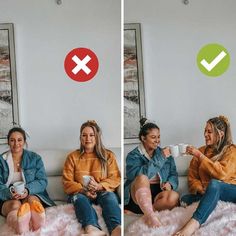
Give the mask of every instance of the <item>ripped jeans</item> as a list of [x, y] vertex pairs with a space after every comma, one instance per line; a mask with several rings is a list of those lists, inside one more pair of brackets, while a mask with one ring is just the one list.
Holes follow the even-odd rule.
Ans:
[[106, 191], [102, 192], [98, 192], [97, 194], [97, 198], [94, 200], [92, 200], [87, 197], [83, 194], [79, 193], [71, 196], [70, 195], [68, 201], [74, 205], [75, 211], [76, 216], [78, 220], [82, 225], [82, 227], [85, 227], [89, 225], [92, 225], [100, 229], [101, 229], [100, 225], [98, 223], [98, 218], [96, 212], [92, 206], [92, 204], [98, 204], [101, 206], [102, 210], [102, 214], [107, 227], [110, 234], [111, 234], [112, 230], [119, 225], [121, 225], [121, 210], [119, 206], [117, 195], [113, 192], [109, 192]]

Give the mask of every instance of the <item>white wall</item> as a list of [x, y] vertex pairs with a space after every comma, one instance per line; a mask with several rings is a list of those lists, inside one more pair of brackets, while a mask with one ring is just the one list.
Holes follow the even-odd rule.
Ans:
[[[62, 0], [62, 5], [58, 6], [54, 0], [10, 0], [6, 1], [0, 0], [0, 23], [14, 23], [18, 89], [19, 97], [20, 123], [29, 133], [31, 137], [29, 143], [31, 148], [74, 148], [78, 146], [79, 129], [81, 124], [88, 119], [96, 119], [103, 131], [103, 139], [106, 146], [111, 147], [120, 147], [121, 133], [121, 104], [120, 100], [121, 92], [121, 74], [120, 69], [121, 65], [120, 54], [121, 49], [120, 34], [120, 15], [121, 9], [119, 0]], [[100, 63], [98, 72], [94, 79], [84, 83], [79, 83], [72, 80], [67, 76], [64, 70], [64, 60], [68, 52], [78, 47], [87, 47], [94, 51], [98, 57]]]
[[[162, 146], [175, 143], [184, 142], [199, 146], [204, 144], [203, 132], [206, 120], [212, 117], [222, 114], [228, 116], [231, 122], [234, 139], [236, 139], [236, 109], [234, 108], [236, 99], [236, 16], [235, 12], [236, 6], [236, 0], [189, 0], [189, 5], [184, 5], [181, 0], [125, 0], [124, 23], [141, 23], [143, 54], [146, 107], [148, 118], [156, 120], [161, 129]], [[227, 72], [221, 76], [217, 78], [208, 77], [201, 73], [196, 64], [196, 57], [198, 52], [203, 45], [216, 42], [222, 44], [228, 51], [231, 57], [231, 63]], [[134, 146], [125, 145], [125, 155]]]

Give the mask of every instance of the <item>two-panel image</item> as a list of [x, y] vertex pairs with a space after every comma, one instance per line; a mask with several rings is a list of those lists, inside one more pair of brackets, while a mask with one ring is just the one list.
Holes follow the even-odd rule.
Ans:
[[234, 108], [236, 81], [236, 43], [236, 1], [232, 0], [92, 0], [43, 0], [39, 1], [25, 0], [0, 1], [0, 232], [0, 236], [77, 236], [81, 235], [96, 236], [189, 236], [193, 235], [204, 236], [236, 236], [236, 146], [233, 141], [236, 136], [236, 113]]

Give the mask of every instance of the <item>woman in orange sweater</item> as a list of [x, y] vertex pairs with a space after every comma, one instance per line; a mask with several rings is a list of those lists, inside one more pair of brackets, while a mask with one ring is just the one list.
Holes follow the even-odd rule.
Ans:
[[[103, 210], [102, 213], [109, 232], [113, 236], [121, 234], [121, 212], [116, 194], [114, 192], [116, 188], [120, 185], [120, 172], [116, 160], [115, 155], [104, 147], [101, 140], [101, 130], [95, 121], [88, 121], [81, 125], [80, 134], [80, 143], [81, 141], [80, 149], [69, 154], [64, 165], [63, 174], [63, 183], [65, 192], [69, 195], [69, 201], [74, 205], [75, 211], [78, 221], [82, 224], [85, 234], [94, 235], [107, 235], [101, 229], [98, 223], [97, 214], [91, 204], [99, 204]], [[82, 179], [88, 176], [89, 180], [87, 184]]]
[[191, 235], [204, 223], [215, 208], [219, 200], [236, 203], [236, 147], [232, 141], [230, 125], [228, 119], [222, 115], [208, 120], [206, 124], [204, 135], [206, 145], [198, 149], [192, 146], [187, 146], [187, 152], [193, 156], [189, 169], [188, 178], [190, 195], [186, 195], [182, 197], [181, 201], [187, 205], [200, 200], [199, 204], [191, 219], [187, 223], [180, 231], [175, 234], [175, 236], [187, 236]]

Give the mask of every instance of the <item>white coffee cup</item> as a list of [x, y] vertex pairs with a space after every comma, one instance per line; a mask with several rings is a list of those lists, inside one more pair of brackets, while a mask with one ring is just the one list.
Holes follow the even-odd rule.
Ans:
[[84, 175], [83, 178], [83, 183], [84, 187], [87, 187], [91, 179], [91, 176], [87, 175]]
[[179, 155], [179, 149], [178, 145], [171, 145], [169, 146], [172, 157], [178, 157]]
[[181, 143], [179, 145], [178, 143], [179, 151], [181, 154], [186, 154], [186, 149], [188, 145], [189, 144]]
[[17, 181], [19, 182], [15, 182], [10, 188], [10, 192], [13, 193], [24, 194], [25, 187], [25, 183], [22, 181]]

